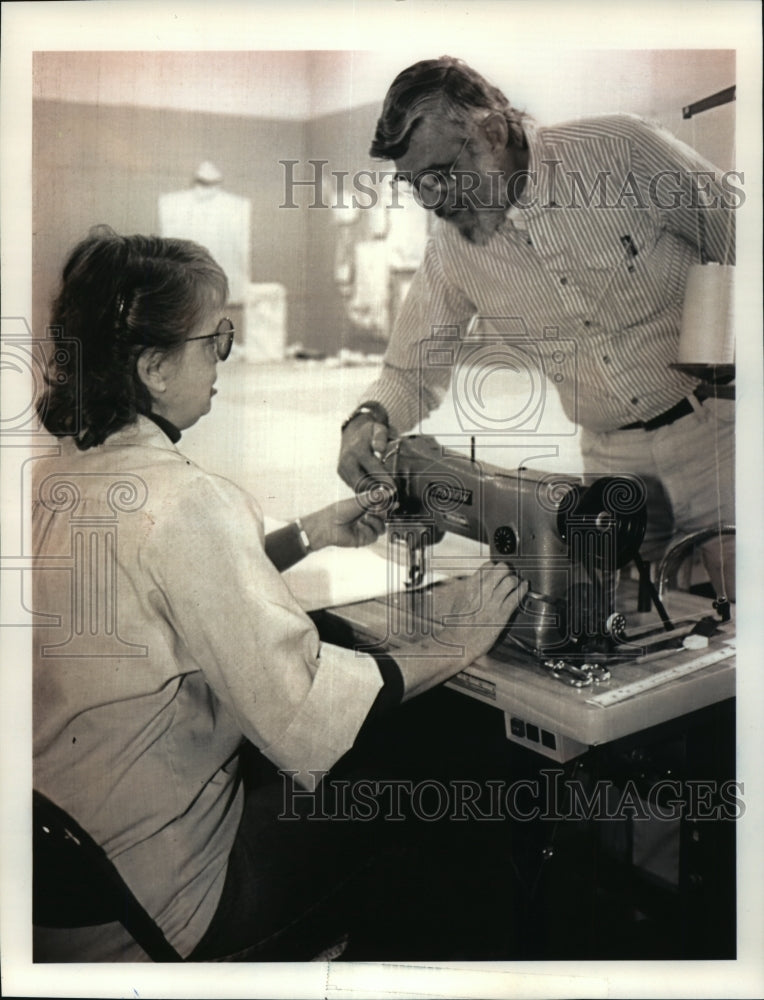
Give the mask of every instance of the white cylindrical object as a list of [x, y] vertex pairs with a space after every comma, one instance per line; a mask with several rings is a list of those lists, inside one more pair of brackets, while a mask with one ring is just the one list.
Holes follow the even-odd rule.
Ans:
[[733, 291], [734, 267], [715, 263], [691, 265], [688, 272], [685, 290], [684, 308], [679, 343], [678, 362], [684, 364], [726, 365], [734, 363]]
[[708, 647], [709, 643], [708, 637], [698, 634], [688, 634], [683, 640], [682, 644], [684, 648], [694, 650], [700, 649]]

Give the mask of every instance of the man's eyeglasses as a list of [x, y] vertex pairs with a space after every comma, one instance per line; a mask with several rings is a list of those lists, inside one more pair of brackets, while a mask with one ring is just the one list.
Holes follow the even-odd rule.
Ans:
[[230, 318], [224, 317], [219, 322], [214, 332], [209, 334], [190, 338], [187, 338], [187, 342], [198, 340], [214, 339], [214, 343], [217, 359], [224, 362], [230, 354], [234, 338], [235, 328]]
[[457, 163], [465, 149], [470, 137], [466, 137], [459, 151], [450, 166], [440, 165], [430, 166], [419, 172], [412, 180], [411, 172], [403, 172], [395, 175], [393, 179], [394, 184], [406, 183], [418, 191], [424, 190], [433, 193], [439, 194], [446, 188], [451, 180], [455, 180], [454, 171]]

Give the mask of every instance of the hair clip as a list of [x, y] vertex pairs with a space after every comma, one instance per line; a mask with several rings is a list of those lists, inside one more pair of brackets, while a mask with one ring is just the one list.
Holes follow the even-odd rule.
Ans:
[[125, 298], [123, 294], [118, 294], [116, 300], [116, 318], [117, 324], [120, 324], [122, 320], [125, 307]]

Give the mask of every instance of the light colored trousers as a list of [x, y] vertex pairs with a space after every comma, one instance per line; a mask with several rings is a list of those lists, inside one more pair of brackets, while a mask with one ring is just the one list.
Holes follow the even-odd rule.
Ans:
[[[669, 547], [683, 537], [706, 528], [735, 524], [735, 423], [734, 400], [709, 398], [702, 405], [693, 398], [694, 412], [666, 426], [650, 431], [639, 429], [598, 432], [583, 430], [581, 444], [585, 472], [597, 474], [630, 474], [641, 478], [647, 493], [648, 525], [641, 552], [644, 559], [658, 562]], [[734, 599], [734, 538], [728, 535], [710, 541], [703, 546], [703, 559], [717, 593]]]

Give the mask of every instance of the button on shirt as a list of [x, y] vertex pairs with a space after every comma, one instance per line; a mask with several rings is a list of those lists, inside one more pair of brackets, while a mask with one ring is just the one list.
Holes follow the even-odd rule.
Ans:
[[458, 365], [459, 347], [474, 316], [494, 318], [480, 324], [480, 333], [522, 342], [540, 366], [554, 377], [567, 417], [590, 430], [606, 431], [665, 412], [698, 383], [669, 367], [676, 359], [686, 277], [689, 266], [704, 259], [733, 264], [735, 192], [714, 167], [663, 129], [632, 115], [605, 115], [552, 127], [527, 129], [530, 158], [521, 204], [512, 208], [485, 247], [467, 242], [453, 225], [441, 221], [396, 321], [381, 375], [361, 397], [382, 402], [399, 433], [409, 429], [441, 403], [449, 384], [454, 365], [430, 362], [450, 355]]
[[71, 814], [102, 845], [136, 895], [183, 956], [190, 954], [215, 912], [244, 801], [237, 768], [237, 752], [246, 737], [279, 767], [297, 771], [304, 785], [311, 785], [310, 769], [328, 770], [352, 744], [383, 683], [374, 659], [323, 643], [265, 553], [261, 512], [255, 500], [231, 482], [205, 472], [184, 457], [156, 425], [144, 418], [83, 453], [65, 438], [58, 457], [35, 462], [33, 521], [36, 568], [34, 575], [34, 781], [37, 788]]

